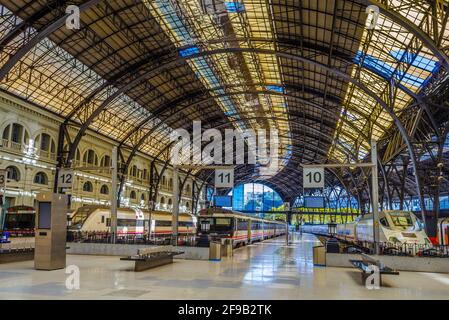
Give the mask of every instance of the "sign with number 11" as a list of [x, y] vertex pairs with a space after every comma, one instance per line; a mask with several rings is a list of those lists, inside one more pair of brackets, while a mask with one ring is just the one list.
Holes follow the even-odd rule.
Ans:
[[234, 184], [234, 169], [216, 169], [215, 172], [215, 187], [218, 188], [232, 188]]

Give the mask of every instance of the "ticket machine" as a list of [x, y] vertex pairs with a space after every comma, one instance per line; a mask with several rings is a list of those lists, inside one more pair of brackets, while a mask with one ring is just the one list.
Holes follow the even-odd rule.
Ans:
[[40, 270], [51, 270], [66, 268], [66, 245], [67, 219], [66, 214], [68, 202], [68, 195], [51, 193], [42, 193], [37, 195], [36, 221], [35, 244], [35, 254], [34, 258], [35, 264], [35, 269]]

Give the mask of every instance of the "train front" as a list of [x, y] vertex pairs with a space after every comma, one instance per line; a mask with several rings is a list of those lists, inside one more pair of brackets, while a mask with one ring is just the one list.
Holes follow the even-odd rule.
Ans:
[[217, 213], [212, 210], [202, 210], [198, 219], [198, 227], [197, 232], [198, 240], [197, 245], [200, 246], [208, 247], [210, 242], [218, 239], [232, 237], [234, 225], [233, 217], [224, 213]]
[[399, 210], [395, 210], [393, 211], [385, 211], [383, 218], [381, 215], [380, 220], [385, 238], [388, 244], [398, 248], [402, 251], [405, 250], [409, 253], [416, 254], [425, 250], [432, 248], [432, 244], [425, 231], [422, 224], [412, 212]]

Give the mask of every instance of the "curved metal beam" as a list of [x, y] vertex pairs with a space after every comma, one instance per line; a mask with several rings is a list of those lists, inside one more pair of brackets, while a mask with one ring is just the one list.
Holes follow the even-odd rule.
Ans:
[[[325, 108], [320, 105], [305, 99], [296, 96], [291, 94], [286, 93], [282, 93], [265, 90], [245, 90], [243, 91], [238, 91], [212, 96], [196, 102], [180, 109], [173, 114], [174, 117], [177, 113], [196, 106], [209, 101], [214, 101], [216, 98], [221, 97], [237, 95], [248, 94], [257, 94], [259, 95], [264, 94], [284, 96], [318, 109], [323, 112], [327, 113], [334, 117], [335, 113], [330, 110]], [[173, 109], [177, 107], [179, 102], [185, 101], [188, 97], [182, 97], [169, 105], [163, 106], [157, 109], [154, 113], [137, 125], [134, 129], [130, 131], [120, 143], [120, 145], [123, 145], [127, 139], [128, 139], [135, 133], [144, 125], [149, 122], [158, 118], [162, 111], [167, 111]], [[360, 134], [364, 134], [357, 128], [356, 128], [352, 122], [345, 119], [341, 119], [344, 123], [348, 125]], [[214, 88], [210, 90], [212, 92], [217, 89]], [[239, 87], [237, 84], [235, 87]], [[168, 118], [163, 120], [168, 120]]]
[[[0, 82], [5, 77], [18, 61], [22, 59], [29, 51], [41, 41], [45, 38], [64, 25], [66, 21], [70, 16], [70, 14], [66, 14], [61, 17], [48, 25], [40, 31], [31, 39], [15, 53], [10, 57], [8, 61], [4, 64], [0, 70]], [[96, 5], [103, 0], [88, 0], [82, 4], [78, 5], [80, 13], [91, 8]]]
[[[31, 26], [40, 19], [46, 15], [52, 12], [54, 5], [62, 5], [61, 1], [55, 0], [51, 0], [46, 5], [41, 8], [41, 10], [35, 13], [26, 20], [24, 20], [20, 23], [15, 26], [15, 28], [2, 38], [0, 40], [0, 51], [11, 42], [15, 38], [21, 33]], [[28, 6], [33, 2], [29, 2], [29, 3], [26, 7]], [[13, 13], [17, 16], [17, 14]]]
[[[392, 107], [388, 106], [385, 102], [366, 86], [342, 71], [329, 67], [311, 59], [303, 57], [268, 49], [252, 48], [228, 48], [224, 49], [219, 49], [201, 52], [187, 57], [182, 58], [163, 66], [155, 69], [160, 71], [173, 63], [178, 63], [185, 60], [206, 56], [231, 52], [252, 52], [275, 55], [287, 59], [299, 61], [309, 64], [342, 78], [358, 87], [380, 105], [392, 118], [408, 148], [414, 171], [417, 172], [417, 162], [415, 152], [408, 133], [396, 115]], [[149, 75], [154, 74], [155, 70], [151, 71], [153, 72], [143, 74], [120, 89], [106, 100], [94, 112], [89, 118], [91, 122], [111, 101], [112, 101], [120, 94], [126, 91], [141, 82], [147, 79]], [[90, 123], [86, 123], [81, 129], [76, 138], [78, 143]], [[416, 185], [420, 200], [421, 198], [421, 185], [420, 180], [417, 174], [415, 173]], [[425, 221], [425, 213], [424, 210], [422, 211], [423, 221]]]
[[[120, 88], [105, 100], [102, 103], [98, 108], [93, 111], [86, 121], [81, 127], [74, 141], [76, 145], [77, 145], [87, 129], [96, 117], [113, 101], [120, 95], [123, 93], [158, 74], [159, 72], [164, 71], [179, 64], [191, 59], [230, 52], [250, 52], [270, 54], [285, 58], [287, 59], [296, 60], [313, 65], [345, 78], [351, 78], [345, 73], [339, 70], [331, 68], [313, 60], [303, 57], [291, 54], [268, 49], [254, 48], [238, 48], [233, 48], [217, 49], [208, 51], [204, 51], [185, 57], [180, 57], [176, 60], [160, 65], [153, 69], [141, 75], [129, 82], [124, 86]], [[417, 95], [398, 82], [397, 87], [409, 94], [415, 99], [419, 99]], [[87, 103], [99, 92], [100, 88], [91, 93], [88, 98], [83, 101], [75, 110]], [[357, 86], [359, 82], [353, 79], [352, 83]], [[145, 61], [141, 61], [137, 65], [145, 65]], [[215, 42], [224, 42], [226, 39], [220, 39]], [[74, 153], [70, 152], [69, 157], [73, 158]], [[350, 63], [354, 63], [352, 60]]]

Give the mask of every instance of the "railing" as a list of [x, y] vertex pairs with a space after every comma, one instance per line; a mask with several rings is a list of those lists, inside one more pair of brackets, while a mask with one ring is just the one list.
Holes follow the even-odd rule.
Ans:
[[10, 150], [17, 153], [24, 153], [30, 155], [39, 155], [39, 157], [52, 160], [56, 160], [56, 154], [48, 151], [37, 149], [39, 148], [32, 147], [8, 140], [9, 139], [1, 139], [1, 144], [2, 148]]
[[[145, 233], [143, 234], [130, 232], [126, 233], [118, 232], [115, 237], [116, 239], [115, 243], [122, 244], [146, 244], [151, 245], [172, 244], [172, 235], [158, 235]], [[114, 233], [108, 232], [92, 232], [67, 232], [67, 242], [90, 243], [111, 243], [113, 238]], [[196, 235], [178, 235], [178, 245], [187, 246], [196, 246]]]
[[22, 144], [8, 140], [9, 139], [2, 139], [2, 148], [11, 150], [15, 152], [22, 152]]
[[50, 159], [52, 160], [56, 160], [56, 154], [54, 153], [52, 153], [48, 151], [42, 150], [37, 151], [39, 152], [39, 156], [42, 158]]
[[10, 238], [11, 237], [34, 237], [35, 235], [35, 231], [33, 230], [2, 230], [4, 231], [0, 231], [0, 237], [4, 234], [2, 233], [8, 234]]
[[[396, 243], [388, 242], [379, 242], [379, 255], [402, 256], [426, 257], [445, 258], [449, 258], [449, 245], [429, 245], [409, 243], [400, 244]], [[374, 242], [360, 242], [360, 241], [355, 244], [350, 244], [343, 250], [347, 253], [365, 252], [363, 253], [373, 254], [374, 250]]]

